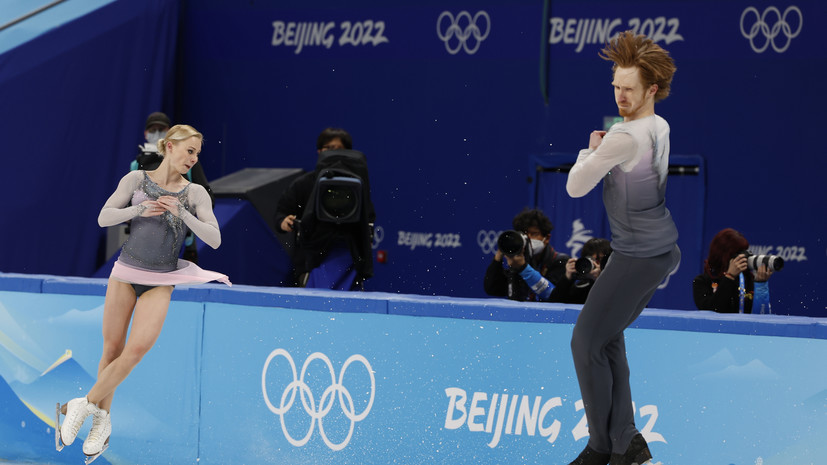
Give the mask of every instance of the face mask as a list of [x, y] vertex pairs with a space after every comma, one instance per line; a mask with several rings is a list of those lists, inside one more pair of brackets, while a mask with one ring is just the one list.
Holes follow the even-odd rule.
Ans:
[[531, 248], [532, 255], [536, 255], [540, 253], [544, 248], [545, 247], [545, 243], [541, 240], [531, 239], [530, 242], [530, 250]]
[[166, 136], [166, 132], [164, 131], [159, 131], [161, 130], [157, 131], [149, 132], [146, 137], [148, 143], [149, 143], [156, 146], [157, 142]]

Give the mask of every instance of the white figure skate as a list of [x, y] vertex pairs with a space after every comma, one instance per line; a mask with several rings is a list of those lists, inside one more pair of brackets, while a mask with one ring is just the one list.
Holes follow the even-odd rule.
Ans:
[[85, 464], [88, 465], [101, 455], [109, 447], [109, 440], [111, 433], [111, 420], [110, 413], [94, 406], [93, 421], [92, 427], [83, 445], [83, 453], [87, 456]]
[[[84, 397], [70, 400], [69, 402], [61, 407], [60, 403], [57, 404], [56, 413], [55, 444], [58, 451], [62, 450], [64, 446], [71, 445], [75, 439], [86, 418], [97, 408]], [[60, 416], [61, 412], [65, 416], [63, 424], [60, 423]]]

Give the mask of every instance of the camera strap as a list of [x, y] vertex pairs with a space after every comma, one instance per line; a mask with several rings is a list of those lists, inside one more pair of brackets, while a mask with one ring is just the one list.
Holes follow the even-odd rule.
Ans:
[[739, 275], [739, 313], [744, 314], [744, 303], [746, 290], [745, 283], [744, 273], [742, 271]]

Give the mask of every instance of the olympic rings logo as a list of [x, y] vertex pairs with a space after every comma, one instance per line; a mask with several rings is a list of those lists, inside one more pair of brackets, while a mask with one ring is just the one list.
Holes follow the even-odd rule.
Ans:
[[384, 238], [384, 229], [379, 225], [375, 225], [372, 239], [372, 243], [371, 245], [372, 249], [377, 249]]
[[497, 240], [501, 232], [490, 230], [480, 230], [477, 235], [477, 243], [480, 247], [483, 253], [486, 254], [494, 253], [497, 247]]
[[[479, 11], [472, 17], [469, 12], [463, 10], [455, 18], [450, 11], [443, 11], [438, 18], [436, 25], [438, 38], [445, 43], [445, 47], [448, 52], [453, 55], [457, 54], [463, 48], [467, 54], [472, 55], [477, 52], [482, 42], [488, 37], [491, 27], [491, 21], [487, 12], [483, 10]], [[479, 19], [484, 19], [484, 27], [482, 30], [478, 24]], [[456, 46], [451, 46], [451, 38], [456, 37], [457, 41]], [[447, 19], [447, 28], [442, 27]], [[473, 46], [469, 46], [469, 42], [473, 42]], [[473, 37], [473, 41], [468, 40]], [[460, 25], [464, 23], [464, 27]]]
[[[779, 53], [785, 52], [790, 45], [792, 40], [800, 34], [803, 26], [803, 16], [800, 10], [796, 5], [789, 6], [782, 15], [780, 10], [774, 6], [767, 7], [761, 15], [755, 7], [750, 6], [743, 11], [740, 20], [740, 28], [743, 36], [748, 39], [753, 50], [757, 53], [762, 53], [771, 45], [774, 50]], [[797, 28], [793, 31], [792, 26], [787, 20], [793, 12], [797, 17]], [[745, 29], [745, 20], [750, 15], [755, 15], [755, 22], [749, 29]], [[781, 33], [786, 38], [786, 42], [780, 47], [776, 44], [775, 40]], [[767, 41], [761, 46], [757, 46], [754, 39], [761, 34]], [[768, 21], [768, 16], [771, 14], [775, 16], [775, 21], [771, 28]]]
[[[280, 348], [271, 352], [264, 364], [261, 381], [263, 397], [269, 410], [280, 417], [281, 427], [286, 438], [293, 446], [300, 447], [305, 445], [309, 441], [317, 421], [320, 434], [325, 443], [330, 449], [335, 451], [342, 450], [350, 441], [356, 422], [362, 421], [368, 414], [372, 407], [375, 395], [375, 379], [371, 365], [364, 356], [357, 354], [350, 356], [343, 365], [337, 381], [333, 367], [328, 357], [319, 352], [312, 353], [303, 364], [300, 376], [297, 377], [296, 366], [291, 356], [286, 350]], [[354, 403], [349, 391], [342, 384], [346, 370], [354, 362], [359, 362], [365, 367], [370, 377], [371, 389], [369, 402], [361, 413], [356, 414]], [[289, 364], [292, 371], [293, 379], [283, 390], [278, 408], [271, 403], [267, 391], [266, 376], [268, 368], [272, 360], [279, 356], [284, 357]], [[338, 444], [330, 441], [325, 432], [322, 421], [332, 408], [336, 398], [333, 394], [337, 394], [341, 410], [350, 422], [350, 426], [346, 438]], [[300, 439], [295, 439], [289, 434], [284, 418], [285, 414], [290, 410], [294, 403], [297, 391], [299, 392], [303, 409], [311, 418], [310, 426], [304, 437]], [[309, 386], [304, 382], [305, 374], [310, 363], [315, 360], [320, 360], [326, 365], [330, 375], [330, 385], [324, 391], [319, 399], [318, 408]]]

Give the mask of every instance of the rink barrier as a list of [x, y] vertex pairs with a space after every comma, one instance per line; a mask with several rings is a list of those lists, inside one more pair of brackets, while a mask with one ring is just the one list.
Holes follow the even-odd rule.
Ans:
[[[526, 303], [497, 299], [483, 299], [406, 295], [376, 292], [352, 293], [294, 288], [274, 288], [238, 285], [229, 287], [217, 283], [194, 287], [177, 287], [172, 296], [173, 301], [212, 302], [248, 306], [281, 307], [305, 310], [439, 317], [446, 318], [574, 324], [581, 306], [553, 303]], [[709, 311], [692, 311], [661, 309], [646, 309], [630, 328], [673, 330], [682, 331], [827, 339], [827, 319], [788, 315], [720, 314]], [[0, 290], [19, 292], [78, 295], [105, 296], [107, 279], [0, 273]]]
[[[155, 464], [296, 463], [386, 464], [391, 463], [563, 463], [583, 449], [588, 437], [569, 346], [572, 327], [580, 313], [577, 305], [514, 302], [502, 299], [481, 299], [210, 284], [176, 289], [159, 341], [119, 388], [113, 412], [112, 445], [96, 463], [126, 465]], [[827, 452], [823, 438], [827, 431], [827, 373], [813, 368], [812, 361], [827, 359], [827, 320], [806, 317], [771, 315], [727, 315], [695, 311], [647, 309], [625, 333], [636, 412], [635, 419], [657, 460], [668, 463], [766, 464], [817, 463]], [[55, 452], [52, 425], [55, 404], [92, 387], [100, 353], [100, 336], [106, 280], [42, 275], [0, 274], [0, 439], [0, 460], [74, 464], [80, 459], [79, 445]]]

